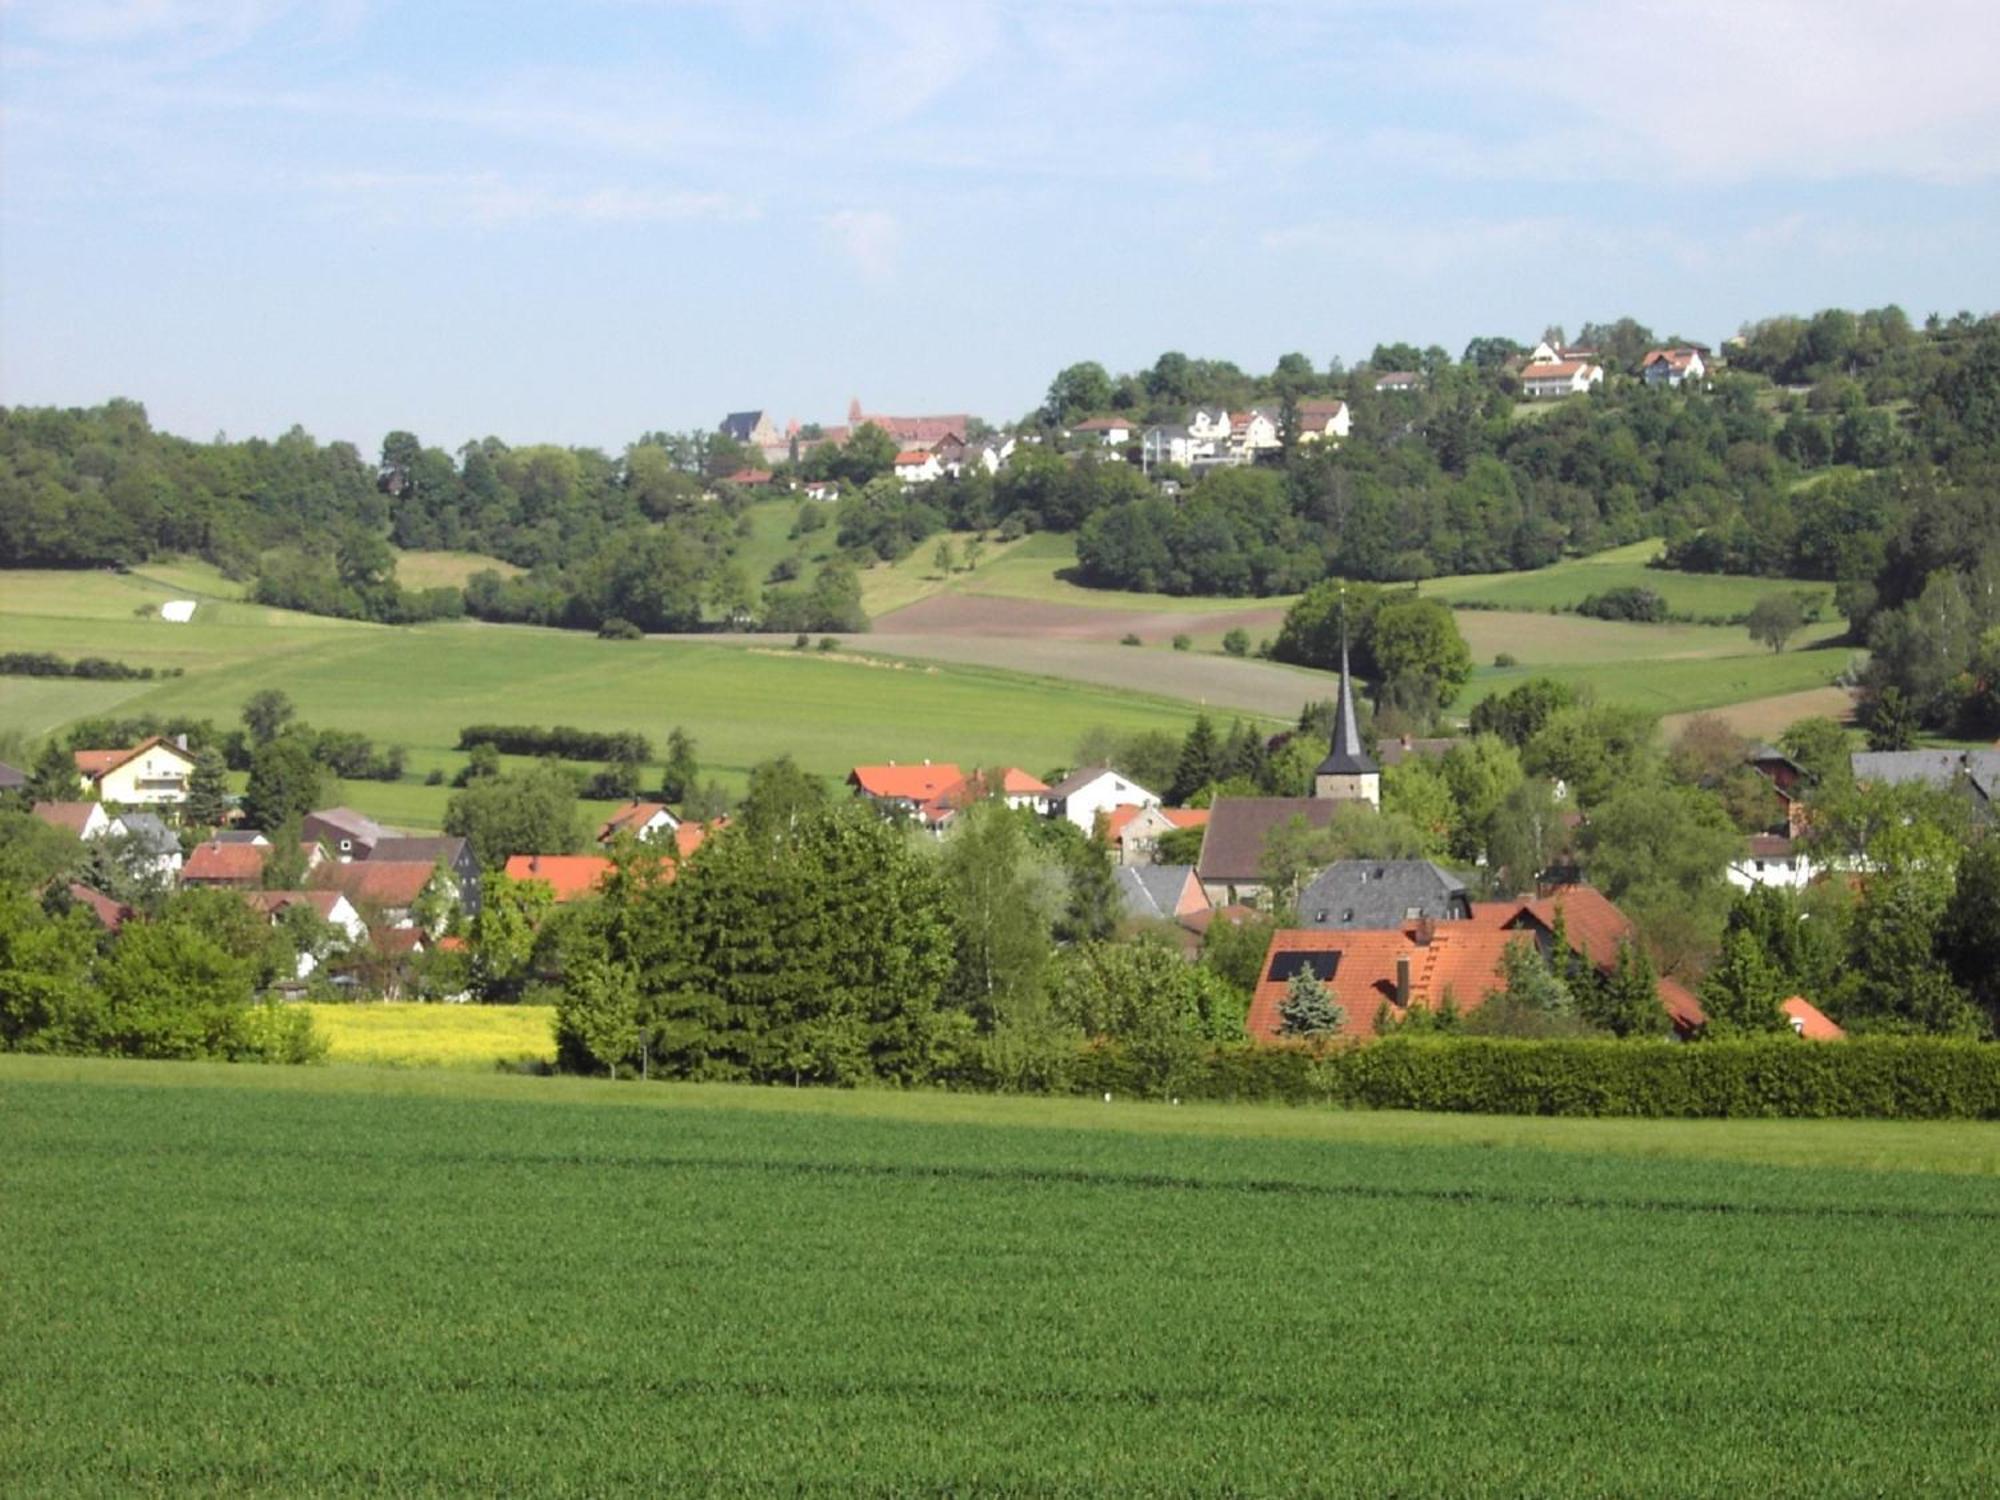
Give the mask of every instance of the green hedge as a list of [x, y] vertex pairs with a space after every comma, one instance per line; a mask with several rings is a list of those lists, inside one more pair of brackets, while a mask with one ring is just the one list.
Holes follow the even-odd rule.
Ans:
[[1879, 1037], [1824, 1044], [1779, 1037], [1697, 1043], [1596, 1040], [1527, 1041], [1486, 1038], [1399, 1038], [1319, 1052], [1298, 1046], [1230, 1046], [1168, 1060], [1101, 1045], [1084, 1050], [1069, 1080], [1077, 1092], [1199, 1099], [1321, 1102], [1352, 1107], [1505, 1114], [1706, 1118], [2000, 1119], [2000, 1045], [1939, 1038]]

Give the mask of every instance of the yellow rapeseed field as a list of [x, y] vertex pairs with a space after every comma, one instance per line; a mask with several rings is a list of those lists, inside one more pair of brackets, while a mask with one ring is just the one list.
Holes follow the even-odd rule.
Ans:
[[309, 1004], [316, 1024], [329, 1040], [328, 1062], [379, 1066], [493, 1068], [500, 1064], [554, 1060], [553, 1008], [544, 1006], [500, 1006], [406, 1003]]

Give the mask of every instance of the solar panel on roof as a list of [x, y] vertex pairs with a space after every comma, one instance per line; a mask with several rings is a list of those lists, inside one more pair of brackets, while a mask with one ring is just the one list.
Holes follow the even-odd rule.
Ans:
[[1284, 952], [1273, 957], [1267, 977], [1271, 981], [1288, 982], [1300, 972], [1309, 972], [1321, 982], [1330, 982], [1337, 971], [1341, 955], [1337, 952]]

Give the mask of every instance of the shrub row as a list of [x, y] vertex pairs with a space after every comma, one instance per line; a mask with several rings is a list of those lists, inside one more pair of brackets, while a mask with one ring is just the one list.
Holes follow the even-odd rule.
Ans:
[[653, 747], [644, 735], [634, 732], [595, 732], [559, 725], [553, 727], [481, 724], [461, 728], [457, 748], [467, 751], [482, 743], [506, 754], [556, 757], [563, 759], [635, 763], [653, 760]]
[[1820, 1045], [1780, 1036], [1693, 1044], [1603, 1040], [1514, 1040], [1491, 1038], [1398, 1038], [1319, 1052], [1302, 1046], [1232, 1045], [1169, 1061], [1102, 1044], [1084, 1049], [1067, 1081], [1076, 1092], [1219, 1100], [1261, 1100], [1371, 1108], [1530, 1115], [1720, 1118], [2000, 1119], [2000, 1045], [1931, 1037], [1873, 1037]]
[[158, 676], [180, 676], [183, 669], [173, 668], [158, 671], [151, 667], [136, 667], [123, 662], [97, 657], [86, 657], [71, 661], [50, 653], [30, 652], [0, 652], [0, 675], [48, 678], [72, 678], [98, 680], [150, 680]]

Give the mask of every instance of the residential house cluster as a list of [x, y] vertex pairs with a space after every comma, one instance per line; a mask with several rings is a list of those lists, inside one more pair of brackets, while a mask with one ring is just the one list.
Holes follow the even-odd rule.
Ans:
[[[1141, 462], [1146, 466], [1175, 465], [1199, 472], [1210, 468], [1247, 465], [1279, 452], [1283, 445], [1283, 412], [1276, 406], [1255, 406], [1236, 412], [1218, 406], [1192, 408], [1183, 423], [1150, 425], [1140, 433]], [[1351, 412], [1342, 400], [1312, 398], [1296, 405], [1296, 441], [1301, 444], [1343, 440], [1352, 430]], [[1081, 424], [1074, 431], [1098, 431], [1106, 445], [1122, 449], [1131, 437], [1130, 428], [1122, 420], [1101, 419]]]

